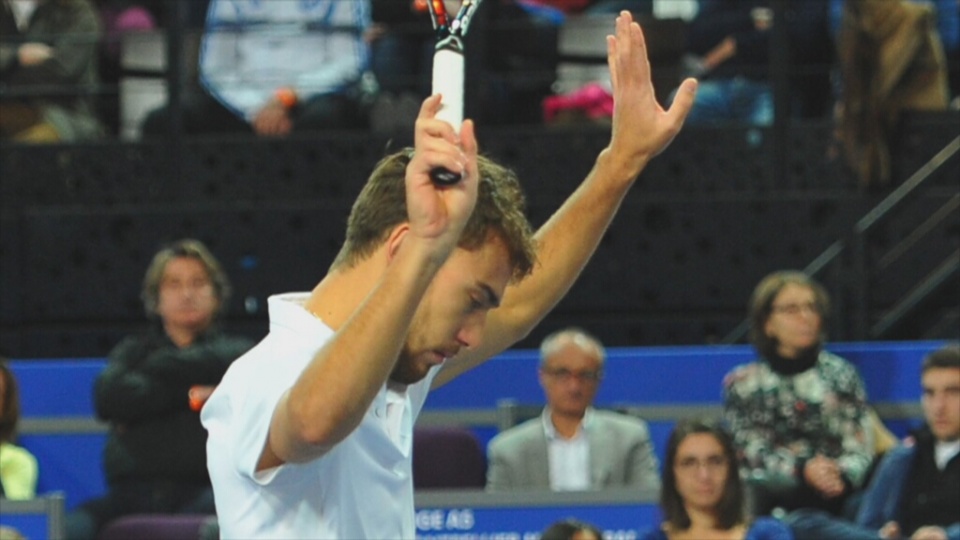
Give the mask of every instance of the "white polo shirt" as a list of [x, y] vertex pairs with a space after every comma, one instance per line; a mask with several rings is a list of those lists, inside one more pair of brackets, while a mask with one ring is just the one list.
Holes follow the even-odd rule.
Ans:
[[414, 509], [411, 454], [413, 426], [439, 368], [433, 368], [424, 380], [409, 386], [383, 386], [357, 429], [322, 457], [304, 464], [288, 464], [256, 474], [255, 467], [265, 443], [273, 411], [281, 395], [289, 388], [322, 345], [331, 338], [334, 332], [302, 307], [309, 293], [291, 293], [269, 298], [270, 332], [256, 347], [234, 362], [201, 412], [201, 421], [208, 431], [207, 456], [222, 538], [309, 538], [314, 539], [415, 538]]

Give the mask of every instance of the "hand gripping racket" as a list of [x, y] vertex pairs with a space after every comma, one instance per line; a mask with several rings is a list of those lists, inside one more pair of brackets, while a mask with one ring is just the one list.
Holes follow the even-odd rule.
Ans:
[[[448, 14], [443, 0], [427, 0], [428, 9], [430, 13], [437, 39], [433, 61], [432, 82], [432, 92], [442, 94], [442, 103], [436, 118], [447, 121], [459, 132], [463, 119], [464, 67], [464, 45], [463, 40], [472, 17], [481, 0], [463, 0], [455, 17], [451, 19]], [[454, 184], [461, 179], [461, 175], [442, 168], [431, 170], [431, 178], [435, 183], [447, 185]]]

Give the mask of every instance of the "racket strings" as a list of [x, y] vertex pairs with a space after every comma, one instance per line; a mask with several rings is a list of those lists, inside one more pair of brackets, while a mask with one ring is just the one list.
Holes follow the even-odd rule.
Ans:
[[456, 17], [452, 23], [451, 31], [457, 33], [462, 36], [466, 34], [472, 15], [479, 3], [479, 0], [463, 0], [463, 1]]
[[479, 4], [479, 0], [463, 0], [459, 9], [455, 17], [451, 20], [447, 11], [443, 0], [425, 0], [438, 38], [442, 38], [451, 35], [464, 36], [466, 32], [473, 14]]

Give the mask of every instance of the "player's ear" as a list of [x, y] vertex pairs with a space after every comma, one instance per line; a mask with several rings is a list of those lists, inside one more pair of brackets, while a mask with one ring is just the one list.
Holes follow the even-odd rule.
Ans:
[[399, 250], [403, 240], [409, 231], [410, 230], [409, 223], [405, 222], [395, 227], [390, 233], [386, 241], [386, 251], [387, 263], [393, 260]]

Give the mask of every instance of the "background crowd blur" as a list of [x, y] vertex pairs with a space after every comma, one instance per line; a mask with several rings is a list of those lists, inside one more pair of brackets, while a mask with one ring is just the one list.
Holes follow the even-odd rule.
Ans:
[[[603, 79], [603, 21], [622, 8], [636, 13], [647, 35], [660, 99], [667, 101], [682, 76], [695, 75], [702, 83], [688, 126], [713, 142], [733, 133], [774, 156], [752, 154], [748, 177], [796, 167], [810, 156], [775, 153], [790, 146], [783, 123], [812, 121], [825, 126], [830, 150], [815, 159], [843, 162], [854, 187], [842, 197], [894, 191], [905, 175], [893, 162], [908, 112], [960, 110], [960, 1], [942, 0], [485, 0], [468, 36], [467, 111], [480, 125], [530, 133], [538, 148], [500, 148], [500, 153], [542, 160], [554, 134], [572, 126], [572, 140], [610, 119], [609, 81]], [[324, 133], [397, 137], [409, 132], [421, 100], [429, 93], [434, 36], [423, 2], [403, 0], [0, 0], [0, 130], [7, 171], [19, 168], [14, 149], [63, 144], [115, 145], [139, 156], [139, 143], [215, 141], [200, 162], [227, 163], [225, 177], [248, 172], [216, 143], [225, 140], [289, 140]], [[716, 381], [730, 435], [709, 421], [679, 429], [668, 456], [655, 456], [645, 418], [592, 407], [604, 375], [604, 346], [586, 331], [569, 329], [544, 340], [539, 372], [512, 375], [539, 379], [546, 402], [529, 420], [503, 431], [485, 451], [488, 490], [591, 490], [614, 486], [656, 492], [667, 479], [663, 526], [649, 538], [680, 537], [696, 516], [721, 516], [722, 529], [748, 532], [752, 517], [793, 513], [792, 527], [813, 538], [837, 523], [870, 524], [872, 538], [885, 523], [857, 520], [863, 498], [887, 453], [899, 460], [907, 447], [871, 412], [861, 376], [849, 362], [826, 350], [827, 326], [866, 304], [862, 296], [836, 292], [835, 303], [809, 272], [774, 272], [757, 285], [738, 341], [749, 331], [758, 358]], [[232, 360], [262, 335], [254, 324], [231, 336], [220, 326], [230, 290], [225, 270], [204, 244], [187, 239], [150, 254], [141, 246], [105, 254], [73, 246], [48, 257], [101, 273], [111, 257], [148, 270], [142, 294], [150, 325], [113, 318], [117, 332], [148, 326], [111, 347], [108, 366], [91, 390], [98, 417], [110, 425], [104, 464], [110, 493], [77, 508], [68, 521], [71, 537], [91, 538], [110, 521], [131, 513], [211, 513], [197, 408]], [[774, 245], [800, 267], [809, 248], [780, 238], [768, 244], [716, 222], [725, 241], [714, 244], [695, 230], [698, 202], [677, 218], [659, 208], [655, 199], [630, 222], [654, 234], [674, 229], [692, 245], [656, 251], [643, 239], [616, 246], [650, 256], [652, 265], [683, 265], [692, 254], [715, 254], [739, 240], [757, 255]], [[0, 362], [0, 488], [7, 499], [30, 499], [37, 483], [37, 460], [17, 444], [18, 386], [9, 369]], [[297, 173], [335, 170], [336, 160], [362, 151], [337, 147], [327, 153], [310, 148], [301, 169], [289, 164], [286, 178], [268, 178], [225, 229], [272, 226], [257, 220], [257, 194], [308, 181]], [[882, 244], [895, 244], [875, 265], [888, 266], [940, 218], [948, 223], [940, 241], [960, 248], [955, 184], [942, 207], [905, 234], [882, 230]], [[146, 226], [167, 242], [192, 234], [215, 241], [233, 270], [249, 281], [262, 260], [231, 247], [188, 216], [181, 223]], [[937, 464], [922, 463], [929, 478], [956, 478], [956, 435], [948, 427], [916, 432], [924, 451], [936, 447]], [[742, 512], [719, 509], [716, 499], [693, 514], [683, 484], [697, 477], [713, 488], [750, 490]], [[623, 283], [632, 301], [678, 316], [663, 296], [704, 296], [710, 310], [720, 287], [667, 293]], [[164, 199], [166, 186], [150, 185], [148, 195], [187, 214], [202, 196], [216, 196], [237, 186], [190, 178], [197, 187], [182, 201]], [[959, 254], [950, 250], [948, 261], [907, 292], [943, 291], [955, 298]], [[4, 272], [1, 315], [19, 329], [41, 320], [49, 308], [32, 305], [10, 317], [16, 288]], [[20, 253], [9, 238], [37, 245], [42, 237], [17, 217], [2, 221], [4, 265]], [[952, 540], [960, 530], [941, 507], [904, 507], [914, 531], [931, 515]], [[25, 188], [3, 175], [5, 206], [31, 195], [44, 202], [46, 178], [26, 178]], [[950, 362], [933, 366], [937, 379], [923, 383], [923, 400], [954, 391]], [[74, 195], [95, 182], [75, 181], [75, 164], [62, 156], [47, 163]], [[790, 229], [789, 219], [751, 198], [744, 205], [767, 217], [773, 236]], [[74, 283], [45, 259], [30, 258], [16, 275], [36, 274]], [[546, 537], [596, 534], [592, 524], [570, 521], [545, 529]], [[136, 233], [132, 221], [118, 220], [101, 233], [119, 244]], [[814, 225], [830, 221], [837, 208], [814, 204], [805, 214]], [[744, 261], [731, 255], [728, 266], [753, 280], [774, 268], [744, 268]], [[107, 213], [123, 213], [123, 188], [106, 195]], [[89, 210], [83, 200], [54, 201], [76, 218]], [[345, 188], [329, 175], [325, 204], [334, 205]], [[930, 405], [925, 421], [949, 425], [957, 419]], [[248, 314], [261, 314], [255, 294], [232, 302]], [[629, 296], [608, 282], [583, 296]], [[278, 236], [306, 228], [302, 217], [293, 213]], [[736, 157], [722, 156], [703, 167], [736, 167]], [[596, 264], [622, 272], [632, 265], [619, 259]], [[909, 295], [895, 307], [907, 311], [920, 301]], [[944, 332], [956, 340], [956, 308]], [[140, 163], [121, 180], [136, 186]], [[76, 357], [108, 354], [74, 346]], [[692, 432], [706, 444], [680, 447]], [[42, 333], [6, 343], [44, 342]], [[6, 356], [23, 359], [22, 350], [4, 345]], [[832, 282], [857, 285], [857, 277], [840, 275]], [[326, 239], [309, 238], [303, 249], [317, 249]], [[177, 305], [193, 314], [177, 325]], [[841, 336], [857, 335], [849, 326], [833, 325]], [[580, 325], [582, 315], [573, 310], [564, 322]], [[122, 290], [120, 304], [142, 308]], [[743, 486], [729, 472], [742, 466]], [[776, 539], [782, 528], [761, 524]], [[56, 220], [42, 229], [70, 229]], [[692, 273], [717, 273], [705, 264]], [[653, 345], [636, 333], [635, 345]], [[714, 328], [702, 340], [718, 341]], [[179, 161], [162, 150], [160, 160]], [[103, 239], [87, 230], [91, 244]]]
[[[3, 131], [5, 140], [83, 140], [121, 134], [121, 122], [137, 122], [134, 136], [184, 130], [189, 134], [252, 131], [260, 135], [281, 136], [293, 129], [394, 129], [412, 120], [410, 108], [429, 92], [433, 42], [430, 22], [423, 1], [341, 0], [326, 2], [275, 0], [269, 3], [239, 0], [185, 2], [101, 0], [3, 0]], [[901, 109], [941, 109], [960, 92], [960, 18], [955, 0], [813, 0], [800, 3], [769, 0], [488, 0], [479, 14], [476, 35], [470, 37], [469, 110], [484, 124], [540, 124], [540, 102], [555, 93], [558, 63], [563, 62], [557, 46], [561, 34], [578, 21], [629, 9], [638, 15], [654, 37], [663, 21], [682, 21], [674, 53], [655, 60], [655, 67], [674, 84], [690, 73], [703, 79], [691, 122], [736, 121], [770, 125], [775, 112], [801, 118], [830, 117], [837, 103], [840, 134], [869, 146], [875, 122], [887, 137]], [[150, 71], [169, 82], [152, 95], [143, 95], [143, 88], [123, 84]], [[163, 103], [165, 95], [179, 103], [151, 113], [149, 103]], [[882, 87], [876, 95], [863, 93], [877, 83]], [[589, 109], [591, 102], [582, 100], [572, 108]], [[150, 61], [178, 51], [182, 57]], [[775, 91], [786, 105], [775, 108]], [[172, 48], [164, 35], [179, 42]]]

